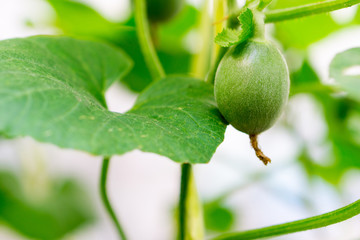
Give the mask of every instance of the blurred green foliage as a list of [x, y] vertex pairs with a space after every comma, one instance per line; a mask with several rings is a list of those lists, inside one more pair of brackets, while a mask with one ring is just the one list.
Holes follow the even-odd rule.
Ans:
[[220, 202], [222, 201], [216, 201], [214, 202], [209, 202], [204, 204], [204, 214], [205, 226], [208, 231], [215, 232], [222, 232], [231, 230], [234, 225], [236, 216], [235, 215], [234, 211], [228, 207], [227, 207]]
[[299, 157], [299, 159], [309, 174], [320, 176], [332, 184], [336, 185], [340, 182], [341, 178], [346, 171], [353, 168], [360, 168], [360, 142], [355, 140], [354, 129], [350, 129], [349, 122], [354, 115], [360, 115], [360, 105], [352, 99], [340, 94], [334, 94], [335, 90], [328, 86], [322, 85], [319, 78], [308, 62], [304, 62], [303, 66], [291, 76], [292, 89], [298, 93], [306, 93], [313, 97], [321, 106], [328, 132], [323, 144], [330, 144], [331, 148], [323, 161], [326, 164], [320, 164], [310, 157], [309, 148], [305, 145]]
[[159, 0], [148, 0], [146, 1], [147, 5], [147, 13], [148, 17], [151, 22], [160, 22], [167, 21], [173, 17], [178, 13], [182, 6], [184, 2], [184, 0], [165, 0], [167, 1]]
[[[352, 21], [342, 24], [337, 23], [331, 16], [329, 13], [310, 16], [302, 18], [291, 20], [275, 23], [275, 37], [282, 43], [285, 48], [294, 48], [301, 49], [305, 50], [310, 44], [322, 39], [327, 36], [331, 33], [336, 31], [344, 27], [351, 26], [359, 23], [360, 19], [360, 11], [357, 11], [358, 17], [355, 17]], [[271, 9], [281, 9], [291, 7], [300, 6], [306, 4], [320, 2], [316, 0], [294, 0], [290, 1], [286, 0], [278, 0], [273, 2], [270, 6]]]
[[337, 84], [349, 95], [349, 97], [359, 102], [360, 102], [360, 96], [359, 92], [360, 86], [360, 48], [353, 48], [336, 55], [330, 65], [330, 77], [334, 79]]
[[74, 230], [94, 220], [95, 218], [94, 212], [88, 197], [82, 186], [73, 180], [55, 180], [51, 182], [51, 189], [48, 195], [40, 201], [35, 201], [25, 193], [19, 177], [12, 172], [2, 170], [0, 173], [0, 222], [10, 227], [21, 234], [30, 238], [39, 239], [59, 239]]
[[[139, 43], [135, 29], [135, 24], [132, 12], [128, 20], [118, 23], [110, 22], [89, 6], [72, 0], [47, 0], [55, 10], [57, 17], [55, 25], [67, 35], [90, 39], [102, 40], [117, 46], [124, 50], [132, 59], [135, 64], [131, 72], [121, 80], [127, 86], [132, 90], [136, 92], [140, 92], [149, 85], [152, 81], [150, 74], [145, 62]], [[153, 40], [156, 46], [160, 60], [167, 74], [180, 74], [189, 73], [191, 54], [186, 48], [185, 37], [196, 24], [198, 19], [199, 11], [190, 5], [186, 5], [172, 21], [163, 24], [153, 25], [152, 30]]]

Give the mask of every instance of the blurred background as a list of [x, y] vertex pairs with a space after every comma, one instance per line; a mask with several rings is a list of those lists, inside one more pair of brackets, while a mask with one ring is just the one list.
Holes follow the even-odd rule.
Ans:
[[[334, 93], [327, 85], [333, 83], [329, 76], [329, 64], [336, 54], [353, 47], [360, 47], [360, 9], [356, 6], [331, 13], [267, 25], [267, 36], [278, 44], [286, 56], [291, 74], [291, 97], [286, 110], [278, 123], [259, 137], [262, 150], [274, 161], [265, 168], [250, 147], [248, 136], [228, 126], [225, 138], [210, 163], [195, 165], [195, 175], [200, 196], [203, 201], [207, 235], [212, 236], [226, 231], [245, 230], [303, 218], [333, 210], [360, 198], [360, 103], [343, 93]], [[38, 143], [29, 138], [11, 139], [0, 138], [0, 240], [42, 239], [91, 240], [117, 240], [117, 234], [101, 203], [98, 184], [100, 175], [101, 159], [81, 152], [57, 148], [53, 145]], [[130, 0], [0, 0], [0, 40], [42, 34], [58, 35], [62, 34], [108, 42], [125, 50], [136, 63], [133, 70], [120, 82], [111, 87], [106, 96], [111, 111], [124, 112], [131, 108], [138, 93], [150, 83], [151, 79], [141, 54], [135, 33]], [[113, 157], [110, 167], [108, 189], [112, 204], [130, 239], [143, 240], [164, 240], [175, 239], [175, 219], [174, 215], [179, 193], [180, 168], [178, 164], [158, 155], [134, 151], [124, 155]], [[167, 73], [172, 74], [192, 73], [191, 60], [206, 42], [197, 29], [204, 0], [187, 0], [181, 11], [169, 22], [156, 25], [156, 48]], [[273, 238], [279, 240], [360, 240], [359, 216], [343, 222], [326, 228]], [[310, 0], [274, 0], [270, 8], [282, 8], [314, 2]], [[355, 70], [355, 74], [360, 75], [360, 66]], [[245, 3], [238, 1], [239, 6]]]

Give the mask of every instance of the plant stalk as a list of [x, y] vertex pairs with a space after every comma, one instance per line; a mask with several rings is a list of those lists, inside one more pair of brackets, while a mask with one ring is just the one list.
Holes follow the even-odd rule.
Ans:
[[318, 14], [325, 13], [344, 8], [350, 7], [359, 3], [360, 3], [360, 0], [329, 0], [327, 1], [309, 4], [306, 5], [289, 8], [274, 10], [272, 10], [265, 12], [265, 22], [268, 23], [288, 20]]
[[110, 158], [109, 157], [105, 157], [102, 162], [102, 167], [100, 181], [100, 190], [101, 196], [103, 203], [117, 230], [119, 235], [122, 240], [126, 240], [127, 239], [124, 231], [118, 219], [117, 218], [115, 213], [110, 203], [107, 193], [106, 187], [108, 170], [110, 162]]
[[194, 55], [192, 60], [191, 67], [191, 74], [195, 77], [202, 79], [204, 79], [209, 69], [211, 62], [211, 51], [213, 43], [212, 25], [208, 23], [211, 21], [208, 10], [210, 5], [211, 0], [204, 0], [203, 5], [201, 10], [200, 19], [198, 27], [200, 37], [197, 42], [200, 43], [197, 47], [200, 51]]
[[265, 238], [293, 233], [303, 231], [319, 228], [331, 225], [348, 219], [360, 214], [360, 200], [359, 200], [344, 207], [327, 213], [304, 219], [296, 221], [271, 226], [242, 232], [225, 234], [219, 236], [214, 239], [218, 240], [248, 240]]
[[[215, 77], [218, 66], [221, 60], [229, 48], [225, 47], [218, 46], [218, 48], [215, 52], [215, 60], [214, 60], [210, 69], [206, 77], [205, 82], [209, 83], [214, 84]], [[226, 9], [228, 13], [229, 14], [236, 6], [236, 2], [233, 0], [228, 0]], [[232, 28], [232, 24], [231, 21], [228, 21], [226, 25], [227, 27]], [[223, 17], [219, 18], [219, 17], [215, 19], [215, 23], [217, 22], [221, 22], [221, 19], [225, 19]], [[216, 34], [221, 31], [222, 28], [220, 30], [216, 30]], [[217, 11], [216, 8], [213, 10]], [[222, 27], [221, 24], [219, 25]]]
[[[217, 34], [219, 34], [225, 26], [225, 22], [220, 21], [223, 19], [227, 12], [227, 5], [225, 1], [223, 0], [214, 0], [213, 3], [213, 22], [215, 23], [219, 22], [219, 24], [213, 24], [212, 26], [213, 38], [215, 38]], [[216, 58], [221, 47], [222, 46], [213, 43], [212, 50], [212, 64], [215, 62]], [[233, 0], [229, 0], [231, 1]]]
[[262, 2], [261, 0], [257, 8], [258, 11], [261, 11], [266, 7], [273, 1], [271, 0], [263, 0]]
[[144, 56], [147, 67], [148, 67], [153, 80], [157, 81], [165, 77], [165, 72], [162, 66], [158, 57], [152, 41], [151, 36], [150, 29], [147, 17], [146, 8], [146, 0], [135, 0], [135, 17], [136, 29], [141, 49]]
[[[325, 13], [345, 8], [350, 7], [359, 3], [360, 3], [360, 0], [330, 0], [322, 2], [314, 3], [288, 8], [265, 11], [264, 13], [265, 15], [265, 23], [271, 23], [299, 18], [318, 14]], [[239, 24], [236, 20], [240, 13], [239, 11], [223, 19], [225, 20], [229, 19], [230, 22], [235, 22]]]
[[204, 240], [204, 228], [202, 210], [202, 206], [199, 200], [197, 192], [191, 164], [184, 163], [181, 167], [181, 183], [180, 190], [179, 209], [178, 236], [177, 240]]

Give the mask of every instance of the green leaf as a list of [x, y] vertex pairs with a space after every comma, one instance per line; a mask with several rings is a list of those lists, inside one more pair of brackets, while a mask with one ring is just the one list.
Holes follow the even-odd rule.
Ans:
[[360, 95], [359, 91], [360, 87], [360, 48], [352, 48], [336, 55], [332, 61], [330, 65], [330, 77], [333, 78], [340, 87], [348, 93], [349, 97], [355, 100], [360, 101]]
[[30, 37], [32, 38], [7, 40], [0, 42], [0, 111], [0, 131], [12, 137], [28, 135], [40, 141], [52, 143], [61, 147], [82, 150], [97, 155], [109, 156], [117, 154], [122, 154], [135, 149], [160, 154], [178, 162], [203, 163], [208, 162], [218, 146], [223, 140], [226, 125], [215, 104], [212, 86], [201, 81], [183, 77], [171, 77], [155, 83], [139, 96], [133, 108], [125, 114], [111, 112], [106, 109], [103, 94], [111, 83], [123, 76], [130, 66], [128, 59], [121, 51], [103, 44], [62, 37]]
[[259, 239], [282, 235], [324, 227], [346, 220], [360, 214], [360, 200], [357, 201], [346, 206], [330, 212], [312, 217], [292, 222], [256, 229], [242, 232], [224, 234], [214, 239], [218, 240], [246, 240]]
[[215, 43], [223, 47], [230, 47], [230, 46], [239, 44], [247, 40], [248, 38], [252, 36], [253, 30], [253, 15], [251, 10], [247, 8], [242, 12], [241, 12], [238, 18], [239, 22], [240, 20], [241, 28], [238, 30], [234, 29], [226, 28], [220, 33], [215, 37]]
[[0, 174], [0, 220], [8, 226], [21, 234], [33, 239], [59, 239], [73, 231], [93, 221], [94, 217], [93, 209], [89, 201], [87, 194], [79, 184], [72, 180], [55, 180], [51, 182], [51, 190], [44, 199], [40, 201], [36, 201], [28, 199], [17, 176], [10, 172], [1, 171]]

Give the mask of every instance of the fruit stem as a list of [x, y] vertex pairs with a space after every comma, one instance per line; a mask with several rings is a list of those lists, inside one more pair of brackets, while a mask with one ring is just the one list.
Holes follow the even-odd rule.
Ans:
[[271, 162], [271, 159], [266, 156], [261, 150], [258, 145], [258, 141], [257, 139], [258, 135], [256, 134], [252, 135], [249, 135], [250, 139], [251, 146], [252, 146], [255, 151], [257, 157], [266, 165]]
[[263, 13], [259, 11], [254, 9], [253, 12], [254, 26], [254, 30], [252, 38], [254, 39], [263, 40], [264, 40], [265, 36], [265, 28], [264, 15]]
[[155, 81], [165, 77], [165, 73], [158, 57], [152, 41], [148, 22], [146, 12], [146, 4], [145, 0], [135, 0], [135, 17], [136, 29], [141, 49], [145, 59], [146, 64], [149, 69], [150, 73], [152, 77]]
[[114, 224], [117, 230], [119, 235], [122, 240], [126, 240], [127, 239], [123, 229], [120, 224], [119, 220], [118, 220], [109, 200], [107, 193], [106, 187], [108, 170], [110, 162], [110, 158], [109, 157], [105, 157], [102, 163], [102, 167], [100, 179], [100, 191], [102, 200], [104, 205]]

